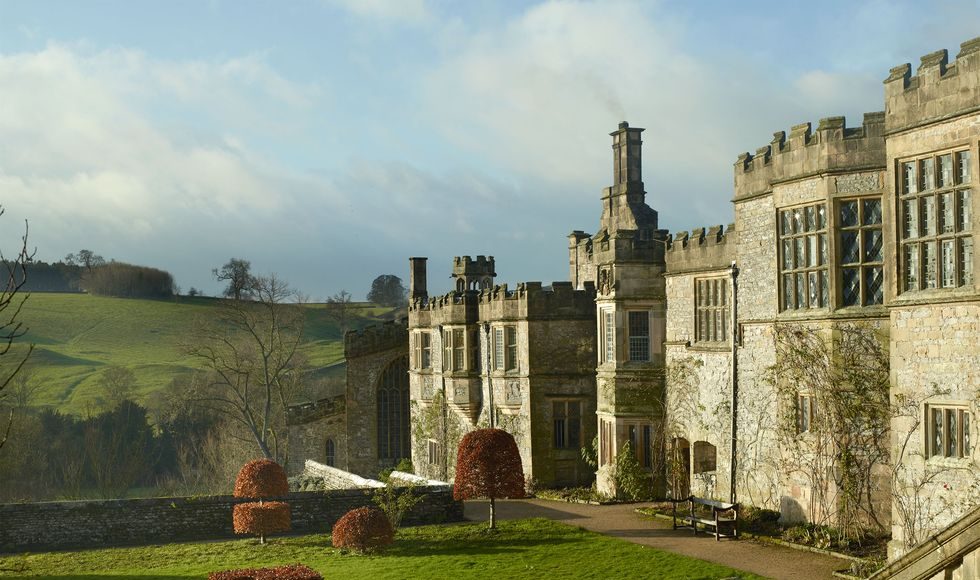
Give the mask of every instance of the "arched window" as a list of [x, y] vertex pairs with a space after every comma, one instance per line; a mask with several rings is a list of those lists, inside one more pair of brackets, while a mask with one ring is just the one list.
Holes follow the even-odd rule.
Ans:
[[326, 465], [333, 467], [336, 465], [336, 453], [335, 444], [333, 439], [327, 439], [325, 447]]
[[377, 393], [377, 417], [378, 457], [380, 464], [395, 465], [399, 460], [410, 457], [409, 422], [409, 387], [407, 357], [401, 357], [390, 364], [380, 378]]
[[465, 282], [462, 278], [458, 278], [460, 279], [457, 279], [457, 292], [461, 292], [465, 291], [466, 287]]

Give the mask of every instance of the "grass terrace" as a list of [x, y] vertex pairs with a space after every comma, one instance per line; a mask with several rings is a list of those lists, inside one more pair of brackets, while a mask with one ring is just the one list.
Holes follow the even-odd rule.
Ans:
[[609, 579], [614, 578], [711, 579], [729, 578], [754, 579], [758, 576], [711, 563], [650, 548], [543, 519], [498, 522], [498, 532], [490, 533], [485, 523], [405, 528], [399, 531], [394, 545], [381, 555], [343, 554], [332, 547], [329, 534], [273, 538], [263, 547], [254, 539], [156, 546], [0, 556], [0, 577], [84, 578], [135, 577], [166, 579], [206, 577], [209, 571], [303, 563], [329, 578], [359, 579], [450, 578], [484, 579], [539, 578]]

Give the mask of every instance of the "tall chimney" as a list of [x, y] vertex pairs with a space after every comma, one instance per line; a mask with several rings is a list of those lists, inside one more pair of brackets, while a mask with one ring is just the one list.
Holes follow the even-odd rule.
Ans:
[[426, 269], [427, 257], [410, 257], [409, 301], [413, 302], [417, 299], [425, 300], [428, 298]]

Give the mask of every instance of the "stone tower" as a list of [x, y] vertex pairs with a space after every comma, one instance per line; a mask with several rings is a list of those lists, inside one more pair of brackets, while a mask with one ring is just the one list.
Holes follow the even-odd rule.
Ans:
[[662, 462], [654, 454], [657, 426], [661, 423], [657, 403], [662, 399], [664, 386], [665, 287], [664, 283], [666, 231], [658, 229], [658, 213], [646, 204], [641, 168], [641, 130], [623, 122], [613, 134], [614, 172], [613, 185], [604, 189], [601, 197], [602, 211], [599, 231], [590, 237], [577, 231], [570, 236], [570, 249], [573, 281], [578, 286], [594, 279], [597, 291], [596, 303], [598, 342], [597, 379], [597, 405], [600, 466], [596, 477], [599, 491], [616, 493], [612, 472], [616, 457], [628, 443], [641, 466], [652, 472]]
[[494, 257], [479, 255], [475, 259], [468, 256], [458, 256], [454, 258], [452, 278], [456, 278], [455, 287], [456, 291], [462, 292], [472, 290], [480, 290], [492, 288], [495, 275], [495, 268]]

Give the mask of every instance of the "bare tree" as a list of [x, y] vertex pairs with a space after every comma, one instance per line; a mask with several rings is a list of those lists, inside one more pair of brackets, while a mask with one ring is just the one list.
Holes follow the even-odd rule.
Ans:
[[350, 326], [350, 321], [353, 315], [353, 307], [351, 303], [351, 294], [345, 290], [341, 290], [340, 292], [328, 298], [326, 304], [326, 310], [327, 316], [333, 320], [338, 326], [342, 338]]
[[302, 341], [304, 316], [301, 306], [291, 301], [296, 295], [284, 281], [274, 276], [255, 278], [252, 285], [254, 301], [227, 300], [215, 318], [199, 326], [193, 339], [184, 349], [187, 353], [199, 360], [205, 373], [195, 383], [192, 389], [192, 398], [241, 425], [264, 457], [285, 463], [287, 447], [282, 439], [285, 409], [291, 393], [297, 388], [305, 372], [298, 349]]
[[103, 405], [107, 410], [115, 409], [125, 400], [135, 401], [136, 377], [134, 372], [127, 367], [111, 366], [104, 370], [98, 384], [101, 392], [100, 398]]
[[216, 268], [211, 271], [218, 281], [227, 281], [228, 285], [224, 291], [224, 295], [237, 301], [243, 298], [249, 298], [253, 292], [253, 286], [258, 280], [251, 275], [251, 265], [249, 261], [242, 259], [232, 258], [219, 269]]
[[[0, 357], [13, 357], [13, 362], [8, 362], [10, 358], [0, 358], [0, 402], [6, 397], [5, 390], [25, 364], [34, 348], [33, 343], [29, 344], [24, 352], [12, 352], [14, 342], [25, 335], [28, 329], [18, 318], [29, 295], [20, 292], [27, 280], [27, 266], [33, 258], [34, 253], [27, 250], [28, 226], [25, 220], [25, 231], [20, 248], [13, 258], [9, 258], [0, 251], [0, 262], [6, 273], [7, 283], [0, 290]], [[0, 450], [4, 446], [9, 435], [15, 412], [11, 409], [5, 426], [0, 437]], [[0, 206], [0, 217], [4, 209]]]
[[87, 249], [83, 249], [76, 253], [71, 253], [65, 256], [64, 262], [69, 265], [73, 265], [82, 267], [91, 272], [96, 267], [101, 266], [106, 264], [106, 260], [100, 255], [96, 254], [92, 251]]

